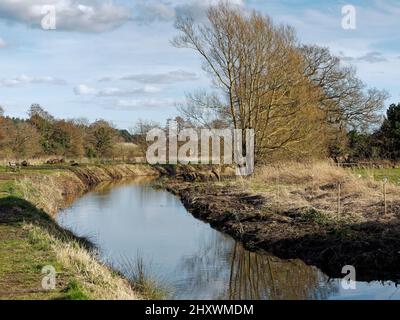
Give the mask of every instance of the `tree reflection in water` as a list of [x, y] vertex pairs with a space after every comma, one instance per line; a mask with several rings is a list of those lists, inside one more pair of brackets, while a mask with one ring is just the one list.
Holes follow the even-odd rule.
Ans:
[[299, 260], [281, 260], [276, 257], [262, 253], [251, 252], [243, 248], [243, 246], [229, 237], [220, 233], [215, 233], [215, 238], [204, 241], [199, 254], [183, 258], [176, 271], [184, 275], [184, 281], [176, 285], [176, 292], [174, 298], [184, 298], [189, 299], [193, 296], [209, 299], [228, 299], [232, 300], [253, 299], [279, 300], [284, 299], [302, 300], [307, 299], [323, 299], [337, 291], [336, 285], [329, 281], [328, 277], [316, 268], [308, 265]]
[[[182, 299], [322, 299], [335, 293], [338, 282], [332, 283], [317, 269], [306, 265], [299, 260], [285, 261], [265, 254], [249, 252], [230, 237], [213, 229], [208, 225], [193, 218], [182, 205], [178, 198], [164, 191], [154, 191], [148, 178], [121, 181], [117, 184], [107, 183], [98, 186], [95, 191], [79, 200], [70, 208], [59, 214], [57, 220], [62, 226], [93, 241], [99, 249], [102, 260], [114, 266], [124, 257], [130, 261], [134, 261], [139, 251], [146, 263], [147, 272], [154, 278], [164, 280], [172, 293], [171, 298]], [[129, 268], [119, 270], [126, 274], [130, 272]], [[147, 266], [147, 261], [151, 261], [151, 267]]]

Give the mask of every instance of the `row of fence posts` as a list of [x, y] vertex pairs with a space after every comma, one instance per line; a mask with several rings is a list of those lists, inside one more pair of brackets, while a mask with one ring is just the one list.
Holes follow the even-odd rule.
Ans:
[[[386, 215], [388, 211], [387, 200], [387, 187], [388, 179], [386, 176], [383, 180], [382, 185], [383, 204], [384, 210], [384, 215]], [[338, 186], [337, 191], [338, 191], [337, 198], [337, 213], [339, 217], [341, 213], [341, 182], [338, 182]]]
[[[389, 178], [385, 177], [382, 184], [383, 204], [384, 210], [384, 214], [386, 215], [388, 211], [387, 202], [387, 187], [388, 179]], [[340, 216], [341, 214], [341, 207], [342, 205], [341, 200], [342, 182], [338, 182], [337, 185], [337, 215]], [[280, 183], [279, 175], [276, 179], [276, 186], [277, 184], [276, 193], [278, 199], [279, 199], [280, 193], [280, 187], [279, 183]], [[280, 204], [279, 200], [277, 201], [278, 209], [280, 209]]]
[[[385, 216], [388, 212], [387, 197], [387, 187], [388, 179], [386, 176], [383, 180], [382, 185], [383, 205], [384, 208], [384, 212]], [[342, 182], [338, 182], [337, 185], [337, 215], [340, 216], [342, 212], [342, 194], [341, 196], [342, 190]], [[276, 191], [278, 210], [280, 209], [280, 203], [279, 199], [280, 193], [280, 183], [279, 174], [276, 180], [276, 187], [277, 185]]]

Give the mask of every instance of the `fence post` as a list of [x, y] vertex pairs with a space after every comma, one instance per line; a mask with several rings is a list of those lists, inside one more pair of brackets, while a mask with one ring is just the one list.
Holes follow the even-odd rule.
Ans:
[[383, 181], [383, 190], [384, 206], [384, 215], [388, 214], [387, 213], [387, 185], [386, 187], [388, 180], [386, 176]]
[[337, 205], [337, 211], [338, 217], [340, 216], [341, 212], [341, 184], [342, 183], [338, 182], [338, 190]]
[[278, 175], [276, 179], [276, 185], [277, 183], [276, 188], [277, 186], [276, 190], [277, 202], [278, 210], [279, 212], [281, 208], [280, 207], [280, 172], [278, 172]]

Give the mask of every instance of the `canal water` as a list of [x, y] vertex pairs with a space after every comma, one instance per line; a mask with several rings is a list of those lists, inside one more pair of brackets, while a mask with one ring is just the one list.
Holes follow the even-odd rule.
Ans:
[[341, 287], [341, 279], [331, 279], [315, 267], [305, 265], [301, 260], [282, 260], [272, 255], [250, 252], [229, 236], [213, 229], [207, 224], [194, 218], [184, 207], [178, 198], [164, 190], [157, 190], [152, 187], [152, 181], [146, 178], [141, 178], [136, 180], [117, 184], [105, 184], [78, 199], [69, 207], [58, 214], [57, 221], [61, 226], [72, 231], [78, 236], [86, 237], [96, 245], [101, 260], [120, 271], [128, 277], [133, 277], [139, 266], [143, 264], [146, 274], [167, 288], [171, 299], [400, 299], [400, 290], [391, 282], [356, 282], [356, 290], [346, 290]]

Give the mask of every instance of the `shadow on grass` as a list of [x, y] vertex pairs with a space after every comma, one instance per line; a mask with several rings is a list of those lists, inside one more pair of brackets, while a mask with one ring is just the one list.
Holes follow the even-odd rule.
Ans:
[[[6, 225], [16, 229], [21, 228], [24, 223], [32, 224], [37, 226], [59, 241], [66, 243], [76, 243], [88, 251], [94, 252], [96, 248], [90, 241], [85, 238], [75, 236], [73, 233], [60, 227], [48, 214], [31, 203], [23, 199], [16, 197], [6, 197], [0, 199], [0, 225]], [[131, 279], [124, 277], [123, 274], [114, 268], [109, 268], [112, 273], [117, 275], [122, 278], [126, 278], [132, 288], [144, 297], [148, 299], [160, 299], [164, 297], [164, 294], [156, 283], [151, 282], [150, 279], [143, 277], [139, 279], [135, 278]], [[66, 286], [58, 297], [53, 297], [53, 299], [82, 300], [90, 299], [80, 284], [74, 277], [66, 279]]]
[[90, 250], [94, 248], [93, 244], [84, 238], [75, 236], [73, 233], [60, 227], [48, 214], [31, 203], [23, 199], [16, 197], [6, 197], [4, 198], [0, 198], [0, 224], [14, 225], [17, 226], [23, 223], [31, 223], [40, 226], [57, 239], [63, 241], [76, 241], [83, 247]]

